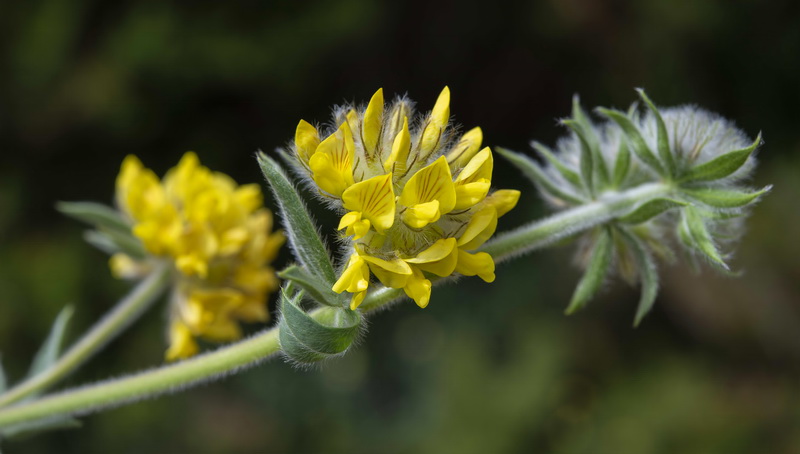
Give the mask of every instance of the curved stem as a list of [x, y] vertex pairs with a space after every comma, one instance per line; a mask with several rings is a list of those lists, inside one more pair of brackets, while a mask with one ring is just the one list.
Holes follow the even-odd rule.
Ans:
[[37, 392], [43, 391], [68, 375], [98, 351], [108, 342], [115, 337], [141, 315], [163, 292], [168, 284], [170, 271], [166, 264], [159, 264], [147, 278], [140, 283], [124, 298], [117, 305], [114, 309], [98, 322], [48, 369], [18, 384], [0, 396], [0, 407], [4, 407]]
[[[273, 327], [245, 340], [181, 362], [123, 378], [115, 379], [49, 396], [36, 401], [0, 410], [0, 427], [25, 421], [61, 414], [86, 414], [101, 408], [151, 397], [224, 375], [238, 369], [254, 366], [279, 351], [278, 328]], [[599, 200], [579, 207], [563, 211], [543, 220], [534, 222], [499, 236], [481, 249], [492, 254], [497, 262], [504, 261], [604, 223], [645, 201], [661, 196], [667, 196], [671, 191], [670, 185], [652, 182], [624, 192], [606, 195]], [[365, 312], [373, 311], [387, 305], [402, 295], [402, 290], [381, 288], [367, 295], [361, 306]], [[315, 317], [322, 315], [318, 310], [310, 314]]]

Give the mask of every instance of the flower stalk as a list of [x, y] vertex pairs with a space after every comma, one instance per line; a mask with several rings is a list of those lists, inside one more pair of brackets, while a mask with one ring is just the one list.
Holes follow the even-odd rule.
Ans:
[[64, 378], [90, 358], [124, 330], [152, 305], [164, 292], [169, 282], [170, 268], [164, 264], [159, 264], [149, 276], [135, 287], [126, 297], [121, 300], [115, 308], [96, 324], [49, 368], [12, 388], [0, 396], [0, 407], [4, 407], [21, 400], [31, 395], [45, 390]]
[[[0, 409], [0, 427], [57, 415], [83, 415], [108, 407], [153, 397], [227, 375], [233, 371], [254, 366], [280, 352], [279, 327], [273, 327], [252, 337], [186, 360], [129, 376], [61, 392], [38, 400]], [[498, 263], [554, 243], [566, 237], [595, 227], [621, 215], [633, 207], [670, 193], [670, 186], [662, 183], [650, 183], [568, 210], [501, 235], [484, 245], [481, 250], [490, 253]], [[387, 306], [403, 295], [404, 290], [382, 287], [369, 292], [359, 308], [360, 312], [372, 312]], [[312, 318], [321, 319], [328, 308], [322, 307], [308, 313]], [[158, 281], [161, 290], [166, 284], [167, 278], [161, 275], [160, 279], [149, 278], [147, 282]], [[72, 360], [70, 369], [81, 362]], [[3, 399], [6, 404], [17, 400]], [[449, 280], [445, 278], [436, 282], [441, 283]]]

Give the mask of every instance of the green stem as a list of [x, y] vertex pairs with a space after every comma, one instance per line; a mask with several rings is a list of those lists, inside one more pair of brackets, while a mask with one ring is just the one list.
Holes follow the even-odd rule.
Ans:
[[[251, 338], [187, 360], [130, 376], [111, 380], [45, 397], [36, 401], [0, 410], [0, 427], [21, 422], [62, 414], [86, 414], [101, 408], [155, 396], [228, 374], [232, 371], [256, 365], [279, 351], [278, 328], [273, 327]], [[661, 196], [666, 196], [672, 191], [668, 184], [652, 183], [619, 193], [604, 195], [600, 200], [575, 208], [563, 211], [548, 218], [524, 226], [499, 236], [482, 248], [500, 262], [547, 245], [571, 235], [607, 222], [643, 202]], [[367, 295], [361, 307], [366, 312], [384, 307], [402, 295], [402, 290], [381, 288]], [[318, 318], [321, 313], [318, 309], [310, 314]]]
[[118, 303], [116, 307], [95, 325], [76, 343], [67, 351], [49, 368], [10, 389], [0, 396], [0, 408], [9, 405], [35, 393], [43, 391], [68, 375], [97, 352], [108, 342], [115, 337], [141, 315], [163, 292], [169, 282], [169, 267], [165, 264], [159, 264], [153, 272]]

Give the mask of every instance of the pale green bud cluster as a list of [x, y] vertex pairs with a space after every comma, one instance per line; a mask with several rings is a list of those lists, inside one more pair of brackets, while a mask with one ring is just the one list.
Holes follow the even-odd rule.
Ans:
[[[740, 227], [747, 211], [770, 187], [754, 190], [743, 183], [755, 168], [754, 152], [762, 143], [760, 135], [753, 141], [726, 119], [697, 107], [687, 106], [658, 110], [642, 90], [637, 90], [646, 108], [641, 111], [635, 103], [627, 112], [603, 108], [595, 109], [606, 120], [596, 123], [591, 120], [574, 98], [572, 116], [561, 121], [572, 132], [557, 142], [554, 150], [534, 141], [532, 146], [545, 160], [544, 166], [523, 155], [506, 150], [497, 150], [529, 176], [545, 198], [557, 211], [615, 199], [624, 192], [641, 191], [655, 194], [632, 206], [621, 206], [610, 221], [588, 231], [581, 239], [579, 255], [587, 270], [575, 291], [567, 312], [571, 313], [586, 304], [598, 291], [612, 270], [629, 282], [641, 281], [642, 294], [635, 320], [637, 325], [650, 309], [657, 295], [658, 281], [655, 257], [673, 261], [672, 244], [681, 244], [693, 261], [698, 257], [727, 273], [731, 246], [741, 235]], [[575, 231], [585, 230], [575, 225]]]

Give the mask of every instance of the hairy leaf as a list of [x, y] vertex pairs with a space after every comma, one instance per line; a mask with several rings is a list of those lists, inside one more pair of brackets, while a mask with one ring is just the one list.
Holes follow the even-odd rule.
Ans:
[[705, 223], [704, 219], [695, 207], [687, 207], [684, 211], [683, 221], [689, 234], [696, 250], [702, 253], [711, 263], [719, 266], [724, 270], [729, 270], [728, 266], [724, 261], [719, 252]]
[[623, 228], [616, 229], [629, 246], [638, 266], [638, 272], [641, 285], [641, 294], [634, 320], [634, 326], [638, 326], [654, 305], [658, 292], [659, 285], [657, 267], [653, 258], [646, 246], [640, 239]]
[[636, 90], [640, 97], [644, 102], [655, 117], [657, 129], [657, 146], [659, 156], [669, 176], [674, 176], [676, 172], [676, 167], [669, 143], [669, 139], [664, 121], [659, 111], [642, 89], [638, 88]]
[[302, 268], [294, 265], [292, 265], [277, 274], [283, 279], [289, 280], [299, 285], [308, 294], [317, 301], [328, 306], [343, 307], [349, 304], [341, 295], [334, 292], [329, 285], [312, 275]]
[[617, 188], [621, 186], [628, 174], [630, 167], [630, 152], [629, 147], [624, 137], [620, 137], [620, 144], [615, 161], [612, 185]]
[[618, 218], [618, 222], [634, 225], [646, 222], [670, 209], [688, 205], [688, 203], [678, 200], [663, 198], [658, 198], [646, 202], [638, 206], [630, 212]]
[[683, 189], [684, 193], [710, 206], [718, 208], [735, 208], [745, 206], [755, 201], [762, 195], [770, 191], [773, 186], [768, 186], [758, 191], [752, 192], [747, 192], [735, 190], [709, 188], [691, 189]]
[[577, 189], [582, 188], [581, 178], [577, 173], [568, 167], [559, 159], [555, 155], [549, 148], [539, 142], [533, 141], [530, 145], [543, 156], [544, 156], [551, 165], [569, 182]]
[[649, 147], [636, 126], [633, 123], [625, 114], [616, 110], [601, 108], [597, 108], [598, 112], [606, 116], [619, 125], [625, 133], [634, 153], [638, 156], [641, 161], [655, 171], [658, 175], [666, 176], [664, 168], [656, 156]]
[[760, 132], [753, 144], [746, 148], [732, 151], [719, 156], [709, 161], [691, 168], [688, 172], [682, 179], [682, 181], [712, 181], [727, 177], [732, 174], [744, 165], [747, 160], [760, 145], [762, 141]]
[[598, 235], [586, 270], [578, 285], [575, 290], [570, 303], [566, 310], [566, 314], [571, 314], [586, 305], [591, 298], [597, 293], [605, 279], [610, 267], [613, 250], [613, 244], [610, 232], [607, 228], [601, 228]]
[[278, 163], [263, 153], [258, 153], [258, 160], [262, 171], [274, 194], [284, 221], [284, 225], [290, 243], [293, 248], [300, 263], [307, 268], [309, 272], [321, 278], [327, 283], [332, 286], [336, 279], [334, 269], [326, 247], [318, 232], [317, 228], [299, 194]]
[[33, 436], [48, 431], [80, 428], [82, 425], [80, 421], [70, 416], [60, 415], [62, 416], [54, 416], [12, 425], [0, 429], [0, 433], [5, 438], [19, 440]]
[[78, 220], [98, 227], [130, 233], [131, 225], [117, 210], [102, 204], [91, 202], [57, 202], [56, 209], [61, 213]]

